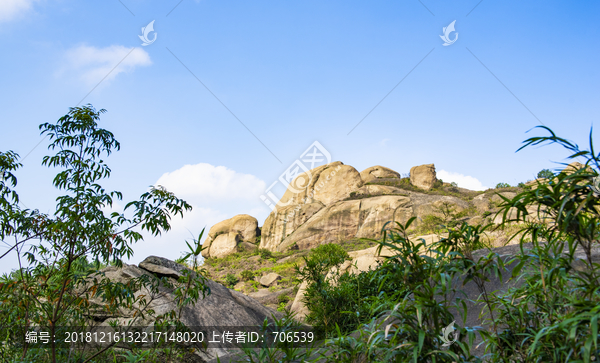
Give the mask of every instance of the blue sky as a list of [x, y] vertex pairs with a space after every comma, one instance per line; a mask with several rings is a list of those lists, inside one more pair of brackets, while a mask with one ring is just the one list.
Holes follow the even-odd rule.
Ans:
[[[312, 142], [319, 141], [335, 159], [361, 170], [379, 164], [405, 174], [414, 165], [435, 163], [440, 178], [473, 188], [494, 187], [499, 181], [514, 184], [532, 179], [541, 168], [554, 168], [566, 155], [558, 146], [515, 152], [534, 126], [546, 124], [561, 135], [586, 146], [589, 129], [600, 117], [599, 27], [600, 3], [589, 1], [412, 1], [313, 1], [107, 0], [100, 2], [65, 0], [1, 0], [0, 5], [0, 151], [14, 150], [24, 158], [17, 189], [25, 206], [52, 213], [57, 192], [50, 183], [56, 171], [41, 167], [41, 158], [47, 154], [47, 139], [40, 144], [38, 124], [55, 121], [80, 102], [107, 109], [101, 125], [115, 134], [123, 149], [107, 159], [114, 173], [104, 186], [124, 192], [124, 200], [116, 209], [143, 193], [151, 185], [161, 182], [196, 208], [182, 220], [174, 220], [173, 232], [135, 245], [135, 264], [151, 253], [174, 259], [185, 249], [184, 239], [217, 222], [241, 213], [252, 214], [262, 223], [271, 210], [258, 198]], [[454, 21], [458, 39], [451, 46], [443, 46], [442, 29]], [[144, 47], [138, 35], [153, 20], [156, 42]], [[14, 258], [2, 259], [2, 271], [15, 267]]]

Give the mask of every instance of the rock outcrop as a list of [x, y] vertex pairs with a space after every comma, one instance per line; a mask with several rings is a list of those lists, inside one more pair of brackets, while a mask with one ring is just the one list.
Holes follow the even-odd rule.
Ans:
[[424, 164], [426, 165], [415, 166], [410, 169], [410, 180], [411, 184], [417, 187], [427, 191], [433, 188], [435, 182], [437, 181], [435, 168], [434, 164]]
[[385, 167], [379, 166], [374, 166], [366, 169], [360, 172], [360, 177], [364, 183], [369, 183], [375, 180], [385, 178], [392, 178], [399, 179], [401, 178], [400, 174], [395, 171]]
[[[400, 174], [388, 168], [376, 166], [365, 169], [360, 174], [353, 168], [336, 161], [328, 165], [319, 167], [298, 176], [285, 193], [279, 206], [269, 215], [262, 228], [260, 248], [281, 252], [290, 248], [307, 249], [322, 244], [358, 238], [380, 238], [383, 226], [388, 222], [406, 223], [411, 217], [417, 217], [416, 227], [427, 214], [441, 215], [440, 211], [448, 206], [458, 213], [468, 208], [470, 204], [458, 197], [426, 194], [411, 191], [390, 185], [364, 184], [381, 181], [395, 185], [402, 185]], [[434, 164], [411, 168], [411, 176], [421, 189], [425, 189], [436, 181]], [[298, 190], [292, 186], [302, 184], [307, 180], [311, 180], [306, 189]]]
[[[205, 281], [211, 292], [208, 296], [199, 299], [195, 305], [186, 307], [182, 311], [180, 319], [183, 324], [189, 327], [261, 326], [265, 318], [269, 319], [282, 317], [281, 313], [266, 307], [254, 299], [236, 291], [231, 290], [211, 280]], [[146, 313], [144, 320], [138, 320], [141, 315], [135, 314], [135, 310], [147, 311], [151, 309], [155, 311], [154, 317], [177, 309], [173, 290], [161, 284], [155, 293], [143, 287], [134, 293], [136, 298], [144, 295], [148, 305], [134, 305], [134, 310], [127, 310], [121, 309], [112, 315], [107, 316], [102, 309], [93, 310], [91, 319], [96, 322], [101, 321], [100, 326], [108, 327], [110, 321], [117, 321], [119, 326], [125, 326], [133, 320], [135, 326], [149, 326], [153, 324], [154, 318]], [[149, 277], [167, 277], [171, 283], [176, 284], [175, 276], [182, 275], [186, 267], [164, 258], [151, 256], [140, 263], [140, 267], [133, 265], [125, 265], [121, 268], [109, 266], [101, 270], [97, 276], [107, 278], [113, 282], [125, 284], [136, 278], [145, 275]], [[218, 354], [223, 355], [227, 351], [221, 348], [209, 348], [205, 353], [199, 350], [195, 353], [206, 361], [213, 358]], [[101, 307], [106, 304], [99, 298], [94, 298], [89, 302], [97, 304]]]
[[254, 217], [243, 214], [223, 221], [211, 227], [207, 238], [203, 245], [205, 248], [202, 252], [202, 256], [206, 258], [211, 257], [222, 257], [238, 251], [239, 246], [243, 246], [246, 248], [256, 248], [257, 236], [261, 235], [258, 226], [258, 221]]
[[337, 202], [321, 210], [291, 234], [283, 239], [280, 244], [276, 246], [276, 251], [283, 251], [295, 245], [298, 249], [306, 249], [315, 247], [322, 244], [357, 238], [379, 238], [384, 224], [391, 221], [397, 221], [404, 224], [412, 215], [411, 202], [408, 197], [400, 196], [381, 196], [377, 197]]

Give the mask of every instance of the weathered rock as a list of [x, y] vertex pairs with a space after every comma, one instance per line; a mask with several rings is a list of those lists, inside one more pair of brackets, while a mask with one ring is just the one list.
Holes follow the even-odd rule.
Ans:
[[429, 215], [434, 215], [440, 217], [444, 217], [444, 212], [452, 211], [454, 213], [459, 213], [468, 208], [470, 203], [456, 197], [424, 194], [420, 193], [411, 193], [410, 198], [413, 210], [413, 215], [417, 217], [415, 225], [419, 225], [423, 220], [423, 218]]
[[404, 223], [409, 219], [412, 214], [409, 198], [401, 196], [383, 196], [378, 197], [338, 202], [321, 210], [299, 228], [281, 242], [277, 247], [277, 251], [283, 251], [295, 244], [300, 249], [311, 248], [322, 244], [363, 237], [379, 238], [383, 226], [386, 222], [393, 221]]
[[357, 170], [351, 166], [345, 165], [340, 165], [332, 169], [331, 171], [325, 169], [325, 172], [320, 174], [315, 185], [313, 198], [321, 202], [326, 206], [349, 197], [350, 193], [361, 187], [363, 184], [361, 177]]
[[539, 178], [534, 180], [526, 182], [524, 186], [531, 187], [531, 189], [537, 189], [538, 185], [548, 183], [548, 179], [544, 178]]
[[[188, 327], [233, 326], [261, 326], [265, 318], [272, 320], [272, 317], [281, 318], [283, 314], [264, 306], [254, 299], [238, 292], [230, 290], [224, 286], [208, 279], [206, 283], [212, 292], [204, 298], [200, 298], [195, 305], [183, 308], [181, 318], [182, 323]], [[108, 327], [110, 321], [117, 321], [121, 327], [132, 321], [134, 326], [149, 326], [153, 324], [154, 317], [167, 313], [176, 309], [175, 297], [172, 290], [160, 284], [158, 292], [154, 293], [143, 287], [134, 293], [136, 298], [144, 294], [147, 305], [136, 303], [133, 310], [122, 309], [109, 317], [100, 310], [97, 316], [93, 310], [90, 318], [95, 321], [102, 321], [99, 326]], [[164, 258], [152, 256], [140, 264], [158, 272], [151, 273], [144, 269], [131, 265], [124, 265], [122, 269], [111, 265], [99, 271], [97, 278], [102, 275], [112, 281], [126, 284], [135, 278], [146, 275], [151, 277], [162, 272], [182, 274], [186, 267]], [[209, 348], [205, 353], [198, 350], [197, 354], [205, 360], [213, 359], [217, 354], [222, 355], [227, 352], [220, 346], [219, 348]], [[156, 312], [153, 316], [145, 313], [145, 319], [141, 321], [140, 314], [135, 314], [135, 310], [143, 310], [147, 312], [150, 308]], [[89, 299], [92, 304], [97, 304], [101, 307], [107, 304], [99, 297]], [[170, 279], [172, 283], [176, 283], [174, 279]]]
[[159, 276], [163, 276], [170, 277], [176, 279], [182, 275], [177, 271], [171, 268], [159, 265], [152, 262], [152, 259], [157, 257], [155, 256], [151, 256], [140, 263], [139, 266], [142, 269], [155, 274]]
[[300, 284], [300, 285], [290, 310], [292, 312], [295, 314], [295, 318], [299, 320], [303, 320], [309, 312], [308, 308], [305, 305], [303, 301], [308, 283], [305, 281]]
[[473, 204], [477, 209], [480, 212], [484, 212], [489, 210], [490, 208], [490, 200], [485, 194], [481, 194], [473, 198]]
[[292, 182], [275, 208], [271, 213], [263, 225], [260, 247], [274, 251], [281, 242], [315, 214], [326, 206], [349, 197], [350, 193], [361, 187], [363, 183], [359, 173], [352, 167], [339, 162], [335, 162], [312, 169], [297, 176]]
[[417, 166], [411, 168], [410, 173], [410, 180], [411, 184], [415, 186], [424, 190], [430, 190], [433, 186], [436, 181], [437, 181], [435, 168], [434, 164], [427, 164], [423, 165]]
[[365, 185], [355, 191], [350, 193], [350, 198], [361, 198], [378, 196], [385, 195], [399, 195], [408, 196], [407, 191], [396, 187], [381, 185]]
[[318, 201], [326, 206], [336, 201], [342, 200], [348, 197], [351, 192], [361, 187], [363, 183], [359, 173], [356, 169], [340, 162], [332, 162], [332, 163], [315, 168], [307, 172], [298, 175], [292, 182], [277, 205], [276, 210], [286, 206], [310, 203]]
[[498, 193], [494, 194], [491, 198], [491, 201], [498, 204], [503, 202], [504, 200], [500, 197], [502, 196], [509, 199], [515, 198], [514, 197], [518, 194], [514, 192], [500, 192], [502, 193]]
[[283, 239], [293, 232], [324, 207], [324, 205], [317, 201], [312, 203], [293, 205], [281, 208], [275, 213], [272, 212], [267, 218], [263, 225], [260, 247], [274, 252]]
[[260, 281], [259, 281], [262, 286], [269, 287], [275, 285], [278, 280], [279, 282], [282, 278], [283, 277], [276, 273], [270, 273], [266, 275], [262, 277], [261, 277]]
[[366, 169], [360, 172], [360, 176], [364, 183], [368, 183], [381, 178], [395, 178], [399, 179], [401, 178], [400, 174], [393, 170], [385, 167], [379, 166], [374, 166]]
[[294, 288], [292, 287], [290, 288], [284, 289], [273, 292], [268, 289], [259, 289], [258, 291], [248, 294], [251, 297], [255, 299], [264, 305], [277, 305], [279, 302], [279, 297], [283, 295], [289, 296], [293, 294]]
[[256, 243], [256, 238], [259, 232], [257, 219], [248, 215], [242, 214], [215, 224], [209, 231], [208, 237], [204, 243], [205, 248], [202, 252], [202, 257], [215, 257], [219, 258], [237, 252], [239, 245], [244, 245], [245, 249], [249, 247], [247, 243], [253, 244]]
[[[562, 173], [564, 173], [568, 175], [571, 174], [580, 169], [585, 168], [585, 165], [578, 162], [573, 162], [569, 164], [562, 170]], [[588, 167], [588, 168], [591, 172], [592, 169]]]

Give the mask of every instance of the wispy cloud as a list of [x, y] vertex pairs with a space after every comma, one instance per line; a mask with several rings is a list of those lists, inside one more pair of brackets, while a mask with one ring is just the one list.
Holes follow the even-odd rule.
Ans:
[[[89, 86], [96, 84], [105, 78], [104, 82], [112, 80], [120, 73], [133, 71], [136, 67], [152, 65], [151, 57], [145, 50], [138, 48], [134, 49], [118, 45], [114, 45], [103, 48], [85, 45], [82, 45], [71, 49], [66, 52], [66, 64], [63, 68], [60, 73], [72, 72]], [[115, 68], [118, 63], [119, 65]]]
[[33, 4], [34, 0], [0, 0], [0, 22], [5, 22], [10, 21], [22, 15], [31, 9]]
[[472, 190], [485, 190], [489, 188], [485, 186], [478, 180], [474, 177], [465, 175], [458, 173], [450, 172], [443, 170], [437, 171], [437, 177], [445, 182], [454, 182], [460, 187]]

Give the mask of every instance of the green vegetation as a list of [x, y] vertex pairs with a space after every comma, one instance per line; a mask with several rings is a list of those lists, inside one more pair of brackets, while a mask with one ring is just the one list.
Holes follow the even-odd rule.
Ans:
[[272, 252], [267, 249], [259, 249], [258, 252], [261, 258], [265, 260], [268, 260], [274, 257]]
[[554, 173], [550, 170], [548, 169], [544, 169], [539, 172], [538, 172], [537, 176], [538, 180], [540, 178], [551, 179], [554, 177]]
[[230, 288], [232, 288], [237, 284], [239, 280], [234, 274], [230, 273], [228, 273], [225, 277], [224, 281], [224, 285]]
[[[364, 185], [382, 185], [396, 187], [404, 190], [417, 192], [426, 194], [452, 196], [468, 201], [472, 200], [473, 197], [483, 193], [482, 191], [478, 191], [460, 190], [456, 185], [444, 183], [441, 179], [436, 182], [431, 190], [424, 190], [412, 185], [409, 177], [404, 177], [400, 179], [390, 178], [384, 178], [367, 183]], [[361, 197], [349, 198], [350, 199], [357, 199]]]
[[[122, 309], [135, 310], [136, 321], [155, 315], [154, 311], [134, 306], [147, 306], [148, 296], [133, 294], [143, 285], [152, 293], [156, 293], [158, 284], [168, 284], [167, 280], [143, 276], [129, 280], [127, 284], [112, 282], [96, 273], [100, 267], [109, 265], [122, 266], [122, 259], [132, 255], [131, 244], [142, 240], [142, 236], [136, 229], [146, 230], [155, 236], [170, 229], [169, 219], [191, 209], [187, 203], [161, 187], [152, 187], [137, 200], [127, 203], [124, 209], [131, 217], [116, 212], [107, 217], [102, 209], [113, 206], [113, 200], [121, 200], [122, 196], [118, 191], [107, 192], [99, 183], [110, 176], [111, 170], [102, 159], [121, 147], [111, 132], [97, 127], [100, 116], [105, 110], [96, 111], [91, 105], [73, 108], [55, 124], [45, 123], [40, 126], [41, 134], [50, 136], [49, 150], [58, 150], [55, 155], [43, 157], [42, 165], [62, 169], [53, 180], [53, 185], [64, 194], [57, 198], [56, 212], [52, 215], [19, 207], [19, 195], [14, 190], [17, 184], [15, 172], [21, 166], [18, 155], [11, 151], [0, 153], [0, 240], [14, 241], [14, 245], [0, 257], [5, 258], [13, 249], [19, 256], [20, 270], [0, 277], [0, 329], [4, 341], [0, 348], [0, 356], [6, 361], [34, 361], [67, 362], [109, 361], [114, 343], [103, 349], [71, 349], [61, 344], [59, 339], [51, 339], [47, 349], [34, 348], [24, 340], [28, 327], [40, 327], [54, 336], [60, 336], [60, 330], [66, 331], [95, 323], [89, 319], [90, 311], [102, 312], [109, 316]], [[179, 320], [182, 309], [210, 292], [201, 274], [189, 272], [183, 275], [176, 285], [169, 285], [173, 290], [176, 309], [155, 317], [160, 324], [181, 325]], [[174, 346], [152, 352], [154, 357], [170, 360], [182, 355]], [[196, 239], [185, 259], [192, 258], [192, 266], [196, 267], [201, 248]], [[102, 305], [92, 302], [102, 300]]]
[[[599, 172], [590, 167], [600, 167], [600, 154], [595, 156], [591, 145], [589, 150], [580, 150], [578, 146], [553, 134], [549, 128], [541, 127], [551, 133], [546, 137], [534, 137], [525, 141], [525, 146], [547, 143], [559, 143], [571, 151], [571, 157], [583, 157], [587, 159], [586, 167], [569, 174], [562, 173], [536, 189], [521, 190], [512, 198], [502, 197], [498, 207], [503, 220], [500, 227], [514, 235], [522, 249], [508, 260], [491, 251], [482, 257], [476, 259], [471, 252], [485, 246], [486, 233], [490, 226], [470, 226], [464, 223], [447, 229], [447, 237], [428, 246], [421, 241], [411, 241], [407, 232], [412, 222], [385, 229], [380, 245], [395, 251], [395, 256], [388, 258], [377, 270], [356, 275], [323, 276], [327, 270], [320, 265], [339, 265], [344, 260], [336, 258], [312, 263], [302, 277], [313, 286], [305, 301], [310, 310], [308, 318], [319, 332], [329, 337], [318, 346], [296, 351], [277, 347], [262, 353], [269, 355], [261, 363], [278, 356], [280, 361], [335, 362], [482, 362], [483, 356], [473, 356], [474, 338], [479, 333], [484, 340], [485, 362], [594, 362], [600, 357], [598, 322], [600, 318], [600, 265], [595, 261], [600, 235], [600, 201], [589, 186]], [[483, 293], [475, 299], [487, 307], [488, 312], [483, 318], [489, 329], [476, 331], [475, 327], [463, 326], [450, 311], [458, 311], [463, 317], [469, 312], [461, 299], [453, 300], [448, 298], [463, 287], [461, 281], [474, 283]], [[489, 276], [501, 275], [508, 265], [512, 266], [512, 273], [501, 277], [522, 282], [502, 293], [482, 289]], [[443, 329], [454, 321], [458, 324], [458, 340], [448, 347], [442, 346]], [[382, 293], [387, 285], [398, 283], [395, 295]], [[530, 217], [545, 217], [551, 223], [543, 224]], [[373, 284], [365, 275], [379, 282]], [[246, 356], [258, 355], [248, 351]]]
[[[55, 124], [41, 124], [42, 134], [49, 134], [54, 155], [43, 158], [43, 164], [61, 169], [52, 183], [65, 194], [58, 198], [56, 212], [51, 215], [19, 207], [15, 171], [21, 167], [17, 153], [0, 151], [0, 240], [15, 241], [12, 248], [26, 264], [0, 278], [0, 330], [4, 340], [0, 347], [0, 359], [10, 362], [184, 362], [189, 352], [173, 344], [145, 351], [135, 347], [128, 351], [108, 347], [89, 350], [64, 348], [57, 340], [43, 350], [26, 343], [24, 337], [28, 327], [39, 326], [56, 335], [62, 329], [93, 324], [91, 311], [113, 316], [121, 309], [133, 309], [140, 320], [153, 317], [159, 326], [181, 325], [181, 310], [210, 293], [203, 276], [207, 274], [231, 287], [239, 283], [252, 289], [259, 288], [253, 277], [275, 271], [283, 277], [275, 290], [307, 282], [304, 302], [309, 311], [306, 318], [321, 339], [317, 345], [302, 348], [283, 342], [274, 346], [243, 350], [243, 362], [483, 362], [595, 362], [600, 357], [598, 322], [600, 318], [600, 265], [597, 260], [600, 235], [600, 200], [590, 186], [598, 175], [600, 156], [594, 153], [591, 137], [588, 151], [542, 127], [550, 135], [526, 140], [523, 147], [552, 143], [563, 145], [573, 158], [586, 158], [585, 167], [570, 173], [553, 174], [535, 189], [511, 187], [503, 182], [483, 196], [499, 195], [482, 217], [502, 216], [502, 224], [493, 230], [491, 225], [469, 225], [463, 221], [478, 213], [473, 205], [459, 212], [454, 204], [443, 203], [415, 227], [416, 220], [385, 225], [380, 240], [353, 240], [319, 246], [308, 251], [271, 252], [267, 250], [241, 251], [223, 258], [206, 258], [203, 272], [198, 268], [203, 232], [188, 245], [189, 252], [178, 261], [190, 267], [176, 283], [146, 275], [122, 285], [97, 275], [98, 269], [110, 265], [121, 266], [123, 259], [132, 255], [131, 244], [141, 240], [140, 228], [155, 235], [170, 230], [169, 219], [192, 208], [162, 187], [153, 188], [125, 206], [126, 212], [106, 216], [103, 210], [122, 198], [119, 192], [106, 192], [99, 183], [111, 173], [102, 159], [121, 147], [112, 134], [96, 125], [102, 112], [88, 106], [73, 108]], [[348, 251], [376, 245], [393, 252], [373, 270], [357, 273], [339, 270], [350, 259]], [[463, 299], [453, 299], [466, 283], [474, 283], [482, 293], [473, 299], [487, 308], [484, 331], [463, 324], [468, 309]], [[153, 294], [161, 283], [173, 290], [175, 308], [159, 316], [147, 306], [147, 296], [134, 294], [144, 285]], [[521, 249], [508, 259], [492, 251], [481, 253], [497, 236], [511, 236]], [[287, 314], [273, 323], [281, 330], [292, 331], [300, 326], [285, 309], [293, 298], [284, 292], [278, 297], [275, 308]], [[469, 193], [439, 181], [430, 193], [457, 196], [469, 201], [480, 192]], [[493, 275], [519, 282], [504, 292], [483, 289]], [[440, 337], [454, 320], [458, 332], [457, 341], [447, 347]], [[443, 236], [438, 242], [428, 244], [411, 236], [415, 233], [435, 232]], [[408, 190], [415, 190], [405, 179], [377, 181]], [[481, 335], [486, 356], [474, 356], [474, 337]]]
[[253, 279], [255, 275], [256, 274], [252, 271], [248, 270], [245, 270], [240, 273], [240, 276], [243, 281], [249, 281]]

